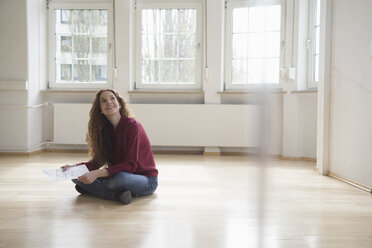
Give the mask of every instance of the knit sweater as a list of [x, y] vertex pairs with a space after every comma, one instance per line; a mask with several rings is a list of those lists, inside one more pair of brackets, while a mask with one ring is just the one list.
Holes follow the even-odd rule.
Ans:
[[[147, 176], [149, 177], [153, 177], [158, 175], [149, 139], [144, 129], [140, 123], [133, 118], [121, 117], [121, 118], [116, 128], [111, 128], [111, 138], [113, 146], [114, 159], [110, 166], [106, 169], [109, 173], [109, 178], [119, 172], [125, 172]], [[91, 161], [84, 163], [90, 171], [98, 168], [92, 160]]]

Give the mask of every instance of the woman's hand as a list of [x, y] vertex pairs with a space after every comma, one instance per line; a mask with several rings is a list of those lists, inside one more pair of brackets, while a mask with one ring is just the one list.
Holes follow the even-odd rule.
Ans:
[[85, 184], [90, 184], [94, 182], [98, 177], [106, 177], [110, 175], [106, 169], [98, 169], [89, 172], [79, 177], [78, 178], [79, 181]]
[[76, 166], [77, 165], [64, 165], [60, 167], [62, 170], [63, 171], [67, 170], [68, 168]]

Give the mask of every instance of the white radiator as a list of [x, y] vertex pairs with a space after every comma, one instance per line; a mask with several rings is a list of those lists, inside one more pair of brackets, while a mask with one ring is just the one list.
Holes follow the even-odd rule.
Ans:
[[[130, 108], [145, 129], [153, 146], [186, 146], [209, 147], [257, 147], [259, 143], [260, 125], [260, 107], [257, 105], [217, 105], [195, 104], [130, 104]], [[59, 144], [85, 144], [85, 137], [87, 130], [87, 126], [91, 104], [54, 104], [54, 143]]]

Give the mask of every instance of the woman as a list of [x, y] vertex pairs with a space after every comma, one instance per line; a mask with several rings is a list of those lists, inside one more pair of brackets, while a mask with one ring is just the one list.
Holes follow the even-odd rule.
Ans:
[[133, 196], [142, 196], [151, 194], [156, 190], [158, 183], [157, 178], [158, 174], [149, 140], [141, 124], [133, 118], [130, 118], [131, 114], [124, 99], [120, 97], [118, 93], [110, 89], [105, 89], [97, 93], [90, 112], [90, 119], [88, 125], [87, 141], [90, 149], [91, 160], [85, 163], [81, 163], [74, 165], [67, 165], [60, 167], [64, 170], [71, 166], [85, 164], [89, 170], [89, 172], [72, 181], [76, 184], [75, 187], [78, 192], [82, 194], [88, 193], [92, 195], [100, 198], [118, 201], [124, 204], [130, 204]]

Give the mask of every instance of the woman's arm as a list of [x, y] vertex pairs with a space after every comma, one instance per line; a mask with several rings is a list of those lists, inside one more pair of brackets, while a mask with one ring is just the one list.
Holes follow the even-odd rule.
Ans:
[[90, 184], [94, 182], [97, 178], [102, 177], [108, 177], [109, 175], [109, 171], [108, 173], [107, 169], [95, 169], [97, 170], [93, 170], [79, 177], [78, 176], [78, 180], [85, 184]]

